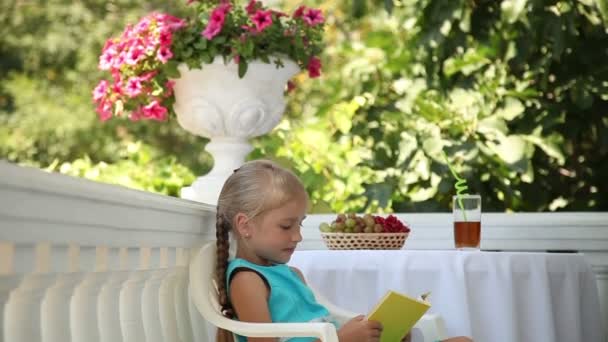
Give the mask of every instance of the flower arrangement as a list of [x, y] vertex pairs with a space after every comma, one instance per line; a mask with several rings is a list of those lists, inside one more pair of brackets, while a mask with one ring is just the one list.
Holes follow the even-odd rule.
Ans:
[[173, 91], [174, 79], [179, 78], [178, 65], [185, 63], [190, 69], [203, 68], [205, 63], [212, 63], [219, 57], [226, 63], [238, 63], [238, 74], [241, 78], [247, 73], [248, 63], [255, 60], [272, 63], [278, 68], [283, 66], [283, 58], [291, 59], [313, 79], [321, 75], [322, 36], [325, 18], [320, 10], [301, 6], [290, 14], [266, 8], [260, 1], [251, 0], [244, 6], [233, 0], [198, 1], [188, 0], [187, 4], [193, 15], [186, 19], [163, 13], [152, 13], [144, 17], [136, 25], [128, 25], [119, 37], [109, 39], [103, 47], [99, 61], [99, 69], [109, 72], [110, 77], [100, 81], [93, 91], [93, 98], [100, 120], [104, 121], [116, 116], [125, 116], [134, 121], [145, 119], [163, 121], [170, 115], [174, 101]]

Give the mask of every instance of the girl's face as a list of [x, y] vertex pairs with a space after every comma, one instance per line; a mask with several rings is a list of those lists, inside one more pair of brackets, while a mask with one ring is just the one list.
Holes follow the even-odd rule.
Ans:
[[261, 215], [248, 222], [244, 228], [247, 230], [241, 231], [241, 236], [247, 247], [246, 255], [243, 255], [250, 261], [263, 265], [267, 265], [279, 263], [283, 264], [289, 261], [298, 243], [302, 240], [301, 229], [301, 224], [305, 217], [307, 209], [307, 200], [306, 196], [300, 195], [281, 206], [265, 212]]

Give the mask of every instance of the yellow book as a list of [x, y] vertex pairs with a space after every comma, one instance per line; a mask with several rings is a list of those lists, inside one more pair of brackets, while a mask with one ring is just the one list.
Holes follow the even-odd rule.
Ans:
[[388, 291], [386, 295], [381, 299], [373, 310], [369, 314], [367, 319], [377, 321], [383, 324], [383, 329], [380, 342], [399, 342], [405, 335], [425, 313], [429, 309], [431, 305], [426, 299], [428, 293], [421, 296], [422, 299], [415, 299], [406, 295], [392, 291]]

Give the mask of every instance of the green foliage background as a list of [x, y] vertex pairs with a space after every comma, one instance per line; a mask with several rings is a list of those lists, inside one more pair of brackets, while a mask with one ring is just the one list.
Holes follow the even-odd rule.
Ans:
[[[273, 158], [299, 173], [311, 195], [314, 212], [374, 211], [448, 211], [454, 183], [440, 153], [443, 148], [469, 183], [471, 191], [482, 194], [486, 211], [608, 210], [608, 3], [604, 0], [537, 1], [533, 0], [427, 0], [345, 1], [306, 1], [306, 5], [324, 7], [328, 19], [323, 77], [319, 81], [297, 77], [298, 88], [291, 96], [284, 121], [270, 134], [253, 140], [256, 148], [249, 158]], [[176, 196], [180, 188], [210, 169], [213, 160], [203, 151], [207, 141], [184, 132], [173, 119], [163, 124], [114, 120], [102, 124], [96, 119], [90, 92], [101, 76], [96, 68], [98, 55], [106, 39], [120, 33], [127, 22], [133, 22], [153, 9], [180, 14], [187, 8], [182, 2], [148, 1], [1, 1], [0, 17], [0, 158], [22, 164]], [[296, 0], [285, 0], [282, 7], [291, 9], [298, 4]]]

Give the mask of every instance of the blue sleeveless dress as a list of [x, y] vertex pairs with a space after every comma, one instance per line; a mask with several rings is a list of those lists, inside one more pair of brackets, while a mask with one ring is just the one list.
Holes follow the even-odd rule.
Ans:
[[[338, 325], [330, 319], [329, 311], [323, 306], [317, 302], [312, 291], [289, 266], [283, 264], [279, 264], [271, 266], [263, 266], [255, 264], [239, 258], [230, 261], [227, 268], [227, 289], [229, 294], [230, 280], [235, 271], [242, 268], [255, 271], [264, 279], [270, 289], [268, 304], [272, 322], [281, 323], [329, 322]], [[280, 339], [280, 341], [299, 342], [311, 342], [317, 339], [312, 337], [301, 338], [296, 338]], [[246, 338], [242, 336], [238, 336], [239, 342], [247, 342]]]

